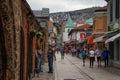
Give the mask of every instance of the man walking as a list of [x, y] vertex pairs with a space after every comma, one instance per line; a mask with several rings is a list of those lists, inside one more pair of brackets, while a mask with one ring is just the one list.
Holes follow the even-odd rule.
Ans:
[[62, 45], [60, 48], [61, 58], [61, 60], [63, 60], [65, 55], [64, 51], [64, 47]]
[[56, 58], [55, 53], [53, 50], [51, 45], [49, 45], [48, 54], [48, 63], [49, 69], [48, 73], [53, 73], [53, 58], [54, 58], [56, 62]]
[[110, 54], [106, 47], [105, 46], [103, 53], [102, 52], [103, 56], [105, 65], [105, 67], [108, 67], [109, 57]]

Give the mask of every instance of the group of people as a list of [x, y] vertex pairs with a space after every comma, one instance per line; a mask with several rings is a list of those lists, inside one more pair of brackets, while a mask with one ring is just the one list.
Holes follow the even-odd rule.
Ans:
[[[108, 51], [106, 47], [104, 47], [104, 50], [101, 50], [98, 46], [98, 48], [94, 50], [94, 48], [90, 48], [90, 49], [88, 52], [86, 48], [83, 48], [83, 49], [79, 51], [79, 53], [82, 57], [83, 62], [83, 66], [85, 66], [85, 62], [87, 57], [89, 57], [90, 61], [90, 67], [91, 69], [94, 65], [95, 57], [97, 58], [98, 67], [101, 67], [101, 61], [103, 58], [105, 66], [106, 67], [108, 67], [109, 63], [108, 64], [110, 52]], [[47, 58], [48, 56], [48, 66], [49, 68], [48, 73], [53, 73], [53, 62], [54, 58], [56, 62], [56, 60], [55, 51], [51, 45], [49, 45], [48, 54]], [[43, 52], [41, 48], [37, 48], [36, 51], [37, 67], [36, 65], [35, 71], [39, 73], [39, 72], [43, 72], [42, 67]], [[65, 52], [67, 51], [69, 54], [69, 50], [67, 49], [64, 48], [66, 47], [60, 47], [61, 59], [61, 60], [64, 59]], [[73, 55], [77, 54], [76, 53], [76, 50], [73, 46], [71, 49], [72, 56]]]
[[108, 64], [109, 60], [109, 58], [110, 52], [106, 49], [108, 48], [104, 47], [104, 50], [102, 50], [98, 47], [95, 51], [94, 48], [89, 48], [91, 49], [87, 52], [85, 48], [84, 48], [82, 52], [83, 66], [85, 66], [85, 61], [88, 56], [90, 60], [90, 67], [91, 69], [94, 65], [95, 58], [97, 58], [98, 67], [101, 67], [101, 61], [103, 58], [105, 67], [108, 67], [109, 63]]

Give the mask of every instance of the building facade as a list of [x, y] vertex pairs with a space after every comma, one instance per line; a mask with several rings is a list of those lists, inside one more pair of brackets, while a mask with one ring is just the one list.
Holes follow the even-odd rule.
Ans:
[[30, 79], [32, 73], [34, 73], [35, 63], [35, 58], [36, 40], [37, 40], [35, 32], [34, 31], [34, 35], [32, 34], [34, 29], [36, 32], [40, 29], [39, 25], [33, 14], [31, 9], [26, 1], [27, 0], [17, 0], [13, 1], [9, 0], [1, 0], [0, 3], [0, 80], [26, 80]]
[[102, 48], [106, 45], [104, 44], [105, 42], [104, 35], [107, 31], [107, 7], [103, 7], [99, 9], [94, 12], [94, 14], [93, 18], [94, 16], [93, 21], [94, 19], [93, 26], [93, 34], [94, 34], [96, 38], [94, 40], [95, 44], [96, 42], [95, 48], [100, 47], [98, 48], [104, 49]]
[[[40, 46], [42, 45], [39, 45], [42, 49], [44, 53], [44, 59], [43, 59], [45, 63], [47, 61], [47, 57], [48, 47], [48, 33], [49, 19], [49, 8], [42, 8], [42, 10], [33, 10], [33, 12], [39, 24], [40, 25], [43, 32], [43, 37], [44, 35], [42, 42], [43, 40], [42, 44], [44, 45]], [[41, 40], [37, 41], [41, 43]], [[42, 38], [41, 37], [41, 39], [42, 39]]]
[[77, 26], [77, 25], [73, 23], [71, 17], [68, 17], [68, 18], [64, 27], [65, 27], [65, 31], [63, 33], [63, 42], [69, 41], [70, 39], [68, 35], [68, 34], [71, 30]]
[[109, 49], [111, 53], [111, 58], [112, 66], [119, 67], [120, 68], [119, 64], [120, 62], [119, 63], [120, 59], [120, 1], [118, 0], [106, 0], [108, 4], [106, 5], [108, 6], [107, 9], [107, 19], [108, 33], [105, 35], [110, 39], [108, 39], [104, 42], [109, 45]]

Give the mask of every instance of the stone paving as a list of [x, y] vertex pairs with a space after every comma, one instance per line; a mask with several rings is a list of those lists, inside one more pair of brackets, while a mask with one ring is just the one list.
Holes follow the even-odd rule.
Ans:
[[48, 63], [45, 63], [43, 66], [43, 72], [39, 73], [39, 77], [38, 77], [37, 73], [35, 77], [30, 80], [120, 80], [120, 69], [112, 68], [113, 67], [104, 68], [103, 65], [104, 65], [102, 62], [102, 67], [100, 68], [97, 67], [97, 63], [96, 61], [93, 68], [89, 68], [89, 60], [86, 61], [86, 65], [84, 68], [82, 65], [82, 60], [78, 58], [74, 57], [73, 57], [70, 55], [65, 55], [65, 59], [63, 60], [61, 60], [61, 56], [60, 54], [56, 54], [57, 59], [54, 63], [54, 70], [53, 74], [49, 73], [47, 73], [48, 71]]
[[57, 57], [56, 68], [54, 69], [57, 69], [55, 73], [57, 76], [54, 77], [58, 77], [54, 79], [57, 80], [63, 80], [68, 79], [68, 80], [72, 79], [77, 80], [120, 80], [120, 75], [117, 74], [120, 73], [120, 70], [118, 69], [117, 69], [110, 67], [106, 68], [102, 67], [104, 66], [103, 62], [102, 65], [103, 66], [100, 68], [97, 67], [97, 62], [94, 63], [94, 67], [93, 68], [89, 68], [89, 60], [86, 61], [86, 65], [87, 66], [83, 67], [82, 60], [75, 57], [73, 57], [70, 55], [66, 55], [64, 61], [61, 61], [60, 56], [61, 55], [57, 55]]
[[54, 80], [54, 72], [52, 73], [48, 73], [48, 63], [46, 63], [42, 66], [43, 68], [43, 72], [38, 73], [40, 74], [35, 74], [35, 77], [32, 78], [32, 80]]

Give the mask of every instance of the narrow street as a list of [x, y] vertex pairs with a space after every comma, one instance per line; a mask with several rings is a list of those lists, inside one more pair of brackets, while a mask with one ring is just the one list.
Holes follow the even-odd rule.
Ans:
[[[120, 0], [0, 0], [0, 80], [120, 80]], [[85, 66], [83, 66], [83, 62], [82, 58], [85, 59], [89, 54], [89, 59], [86, 60]], [[68, 54], [62, 60], [64, 53]], [[102, 59], [102, 66], [100, 63]], [[94, 66], [92, 65], [94, 61]], [[98, 60], [98, 65], [97, 63]]]
[[[76, 58], [77, 57], [73, 57], [70, 55], [65, 55], [65, 59], [63, 60], [61, 60], [61, 56], [60, 54], [56, 54], [57, 60], [55, 63], [55, 80], [119, 80], [120, 78], [120, 76], [116, 74], [118, 73], [116, 72], [120, 72], [119, 71], [109, 67], [110, 68], [105, 68], [104, 69], [103, 64], [102, 62], [102, 67], [100, 68], [97, 67], [97, 63], [95, 62], [94, 61], [94, 66], [93, 68], [89, 68], [89, 60], [86, 61], [86, 65], [84, 68], [82, 65], [82, 59]], [[110, 70], [112, 71], [109, 71]]]

